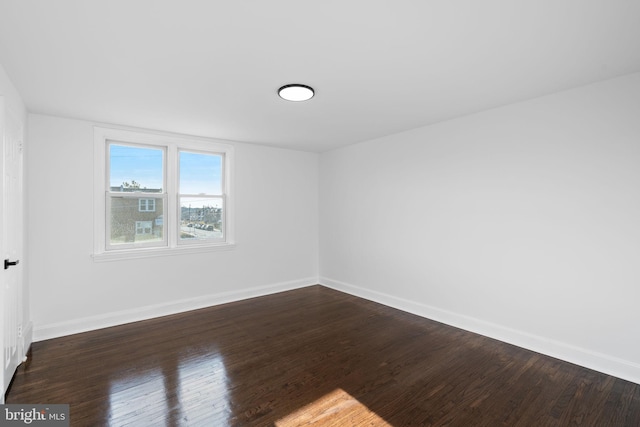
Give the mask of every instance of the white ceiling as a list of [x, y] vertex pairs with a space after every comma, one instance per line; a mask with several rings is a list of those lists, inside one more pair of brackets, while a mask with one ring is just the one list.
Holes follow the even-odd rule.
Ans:
[[[253, 0], [233, 1], [191, 0], [0, 0], [0, 62], [33, 112], [203, 136], [314, 151], [326, 150], [625, 74], [640, 71], [640, 0], [339, 0]], [[275, 94], [279, 86], [296, 82], [314, 86], [317, 96], [305, 103], [286, 102]]]

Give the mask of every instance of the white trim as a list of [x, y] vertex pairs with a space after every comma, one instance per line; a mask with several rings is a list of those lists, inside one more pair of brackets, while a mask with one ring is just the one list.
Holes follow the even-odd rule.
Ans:
[[318, 277], [311, 277], [302, 279], [253, 287], [235, 291], [230, 291], [190, 298], [132, 309], [98, 315], [56, 323], [41, 325], [34, 325], [33, 332], [33, 342], [41, 341], [68, 335], [159, 317], [217, 305], [267, 295], [314, 285], [318, 283]]
[[22, 359], [23, 363], [27, 358], [27, 354], [30, 348], [33, 341], [33, 322], [28, 320], [27, 324], [23, 328], [22, 343], [21, 342], [22, 348], [21, 352], [23, 357]]
[[213, 252], [234, 250], [237, 245], [228, 243], [212, 244], [205, 242], [203, 243], [195, 243], [191, 245], [181, 245], [173, 248], [165, 247], [156, 247], [128, 249], [90, 254], [95, 262], [102, 262], [139, 259], [163, 256], [169, 256]]
[[636, 363], [609, 355], [574, 346], [544, 337], [535, 335], [439, 308], [387, 294], [363, 288], [358, 286], [324, 277], [320, 277], [320, 284], [327, 287], [429, 319], [495, 339], [600, 372], [640, 384], [640, 365]]

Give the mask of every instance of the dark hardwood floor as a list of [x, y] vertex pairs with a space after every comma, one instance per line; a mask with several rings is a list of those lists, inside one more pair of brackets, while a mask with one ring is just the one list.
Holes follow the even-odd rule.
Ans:
[[640, 426], [640, 385], [616, 378], [318, 286], [306, 288], [132, 324], [34, 343], [29, 360], [19, 368], [7, 397], [7, 403], [70, 403], [72, 426], [170, 426], [177, 425], [210, 426], [465, 426]]

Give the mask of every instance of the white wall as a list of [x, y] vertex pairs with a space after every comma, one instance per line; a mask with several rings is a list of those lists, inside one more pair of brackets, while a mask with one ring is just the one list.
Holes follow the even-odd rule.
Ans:
[[640, 73], [382, 138], [320, 155], [320, 271], [323, 284], [539, 351], [640, 383], [640, 308], [640, 83]]
[[26, 110], [25, 105], [19, 93], [9, 78], [5, 71], [3, 66], [0, 63], [0, 95], [5, 97], [7, 106], [13, 111], [17, 114], [20, 114], [26, 121]]
[[33, 114], [29, 116], [29, 211], [27, 217], [33, 316], [36, 340], [168, 313], [317, 283], [318, 268], [318, 154], [235, 143], [236, 249], [227, 251], [110, 262], [94, 262], [91, 256], [93, 244], [93, 123]]

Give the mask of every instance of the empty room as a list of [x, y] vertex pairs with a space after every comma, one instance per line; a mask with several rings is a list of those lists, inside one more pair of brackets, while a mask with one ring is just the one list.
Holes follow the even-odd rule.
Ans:
[[0, 425], [119, 426], [640, 426], [640, 4], [639, 0], [443, 1], [338, 1], [0, 0], [0, 116], [1, 154], [0, 241], [5, 265], [0, 274], [2, 360]]

